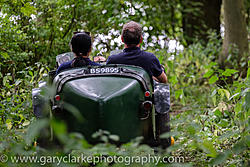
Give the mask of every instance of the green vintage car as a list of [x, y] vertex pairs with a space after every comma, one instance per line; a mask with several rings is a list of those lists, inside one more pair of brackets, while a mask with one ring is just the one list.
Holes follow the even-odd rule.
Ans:
[[[34, 114], [40, 118], [48, 103], [54, 117], [63, 120], [67, 125], [69, 131], [82, 133], [89, 143], [94, 143], [99, 142], [98, 139], [93, 137], [94, 133], [100, 130], [104, 130], [119, 136], [119, 143], [125, 143], [139, 136], [144, 136], [143, 142], [152, 146], [160, 146], [167, 147], [172, 143], [171, 138], [167, 139], [160, 139], [160, 134], [169, 131], [169, 124], [165, 130], [161, 130], [161, 126], [166, 126], [165, 124], [169, 123], [169, 103], [168, 106], [168, 111], [165, 111], [168, 117], [164, 123], [156, 121], [161, 114], [155, 110], [156, 106], [160, 104], [155, 102], [154, 94], [156, 94], [152, 78], [148, 75], [146, 71], [140, 67], [127, 65], [104, 65], [100, 66], [90, 66], [78, 68], [67, 69], [55, 76], [55, 71], [49, 72], [49, 79], [45, 82], [41, 83], [39, 88], [36, 88], [32, 91]], [[73, 58], [71, 53], [68, 53], [57, 56], [57, 61], [58, 65]], [[52, 95], [46, 100], [41, 93], [41, 88], [49, 86], [53, 88]], [[168, 85], [164, 84], [158, 84], [165, 87], [169, 91]]]

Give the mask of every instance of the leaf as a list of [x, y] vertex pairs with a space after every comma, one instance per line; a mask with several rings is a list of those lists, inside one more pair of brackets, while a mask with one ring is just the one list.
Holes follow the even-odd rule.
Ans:
[[45, 69], [46, 68], [42, 67], [39, 72], [40, 75]]
[[36, 14], [36, 8], [29, 3], [25, 3], [23, 7], [21, 7], [21, 11], [24, 15], [29, 17], [33, 14]]
[[25, 126], [29, 125], [30, 123], [30, 121], [29, 120], [25, 120], [22, 125]]
[[249, 108], [250, 110], [250, 92], [247, 92], [245, 97], [245, 101], [244, 106], [246, 108], [246, 112]]
[[204, 78], [208, 78], [215, 73], [214, 72], [213, 70], [210, 70], [203, 75]]
[[207, 156], [214, 157], [218, 156], [217, 155], [216, 149], [214, 148], [213, 143], [207, 140], [205, 141], [204, 142], [202, 145], [205, 149], [206, 153], [207, 151]]
[[218, 117], [222, 117], [223, 116], [221, 112], [217, 107], [215, 111], [214, 110], [214, 115]]
[[229, 124], [228, 120], [224, 119], [220, 119], [222, 120], [216, 125], [218, 125], [223, 128], [226, 128]]
[[211, 95], [212, 97], [216, 95], [217, 91], [217, 89], [215, 89], [212, 93]]
[[237, 93], [233, 95], [228, 99], [231, 100], [235, 97], [241, 94], [239, 93]]
[[69, 103], [64, 102], [64, 108], [68, 111], [75, 117], [77, 121], [82, 122], [84, 121], [84, 118], [80, 112], [78, 108], [77, 108], [73, 105], [72, 105]]
[[8, 76], [5, 76], [3, 79], [3, 86], [5, 86], [7, 82]]
[[215, 62], [211, 62], [206, 68], [208, 69], [212, 67], [217, 65], [217, 63]]
[[53, 131], [58, 139], [59, 139], [60, 142], [65, 144], [66, 142], [67, 144], [68, 139], [67, 134], [66, 136], [67, 132], [67, 127], [65, 123], [61, 120], [57, 120], [53, 119], [51, 123], [51, 125], [53, 129]]
[[225, 162], [230, 154], [230, 152], [228, 151], [223, 152], [225, 153], [221, 153], [214, 158], [211, 162], [211, 165], [214, 165], [212, 166], [221, 164], [224, 162]]
[[11, 119], [7, 119], [6, 122], [7, 128], [9, 131], [12, 127], [12, 124]]
[[175, 92], [175, 97], [176, 99], [181, 98], [182, 93], [183, 95], [183, 90], [181, 89], [177, 90]]
[[42, 119], [38, 120], [29, 125], [27, 132], [27, 135], [25, 137], [25, 141], [27, 144], [31, 144], [36, 136], [39, 135], [39, 134], [43, 128], [46, 128], [44, 127], [48, 126], [48, 120], [46, 119]]
[[225, 94], [228, 100], [230, 99], [230, 92], [228, 90], [224, 89]]
[[217, 100], [216, 96], [212, 96], [212, 101], [215, 107]]
[[9, 59], [11, 57], [7, 54], [9, 53], [4, 52], [0, 52], [0, 55], [5, 59]]
[[115, 135], [109, 135], [109, 138], [114, 141], [119, 141], [119, 136]]
[[209, 84], [214, 84], [218, 79], [218, 77], [216, 76], [212, 76], [209, 80]]
[[32, 71], [28, 71], [29, 75], [32, 76], [33, 76], [33, 72]]
[[224, 89], [219, 89], [219, 94], [220, 92], [222, 99], [224, 96], [225, 95], [229, 101], [230, 97], [230, 92], [228, 90]]
[[176, 136], [179, 134], [176, 132], [166, 132], [162, 134], [161, 133], [160, 138], [164, 139], [165, 137], [165, 139], [171, 137], [172, 136]]
[[196, 129], [195, 129], [194, 125], [191, 125], [187, 127], [187, 132], [189, 132], [189, 134], [194, 135], [196, 133]]
[[52, 123], [52, 126], [54, 130], [57, 135], [64, 134], [66, 134], [67, 130], [67, 127], [66, 126], [62, 121], [58, 120], [54, 120], [50, 123]]
[[19, 79], [15, 82], [15, 86], [19, 85], [19, 84], [23, 81]]
[[220, 139], [221, 141], [226, 139], [231, 138], [236, 135], [236, 137], [238, 132], [239, 134], [239, 131], [238, 130], [234, 131], [236, 130], [232, 131], [229, 131], [225, 133], [224, 133], [219, 137], [219, 141]]
[[249, 59], [248, 64], [247, 76], [247, 80], [250, 80], [250, 61]]
[[248, 149], [246, 144], [245, 141], [246, 143], [245, 138], [243, 138], [237, 143], [236, 143], [232, 149], [232, 152], [236, 154], [239, 154]]
[[176, 85], [174, 84], [178, 83], [178, 80], [176, 76], [172, 76], [173, 77], [170, 77], [169, 81], [172, 85]]
[[102, 136], [101, 135], [100, 140], [106, 143], [108, 142], [108, 137], [106, 136]]
[[221, 74], [224, 76], [230, 76], [235, 73], [239, 71], [237, 70], [231, 69], [227, 69]]

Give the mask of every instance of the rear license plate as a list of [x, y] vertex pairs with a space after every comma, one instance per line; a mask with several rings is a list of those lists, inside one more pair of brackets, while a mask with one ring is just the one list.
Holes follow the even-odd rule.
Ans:
[[112, 73], [120, 73], [121, 71], [121, 69], [117, 67], [105, 67], [101, 68], [93, 68], [89, 69], [89, 74], [97, 74]]

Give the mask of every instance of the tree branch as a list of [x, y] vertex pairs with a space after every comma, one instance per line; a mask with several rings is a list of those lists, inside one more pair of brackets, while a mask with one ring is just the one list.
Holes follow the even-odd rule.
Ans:
[[65, 32], [62, 38], [64, 39], [65, 37], [68, 33], [72, 27], [73, 26], [76, 15], [76, 4], [73, 8], [73, 13], [72, 11], [73, 18], [72, 16], [71, 22]]

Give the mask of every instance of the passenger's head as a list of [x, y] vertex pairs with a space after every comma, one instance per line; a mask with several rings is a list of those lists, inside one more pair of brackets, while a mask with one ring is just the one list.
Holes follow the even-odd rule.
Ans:
[[139, 44], [141, 42], [142, 38], [142, 28], [140, 24], [136, 22], [132, 21], [129, 22], [125, 24], [124, 25], [122, 31], [122, 41], [128, 46], [135, 46]]
[[75, 32], [70, 42], [72, 52], [74, 53], [76, 57], [73, 60], [71, 64], [72, 67], [82, 67], [87, 65], [87, 63], [83, 56], [89, 56], [89, 54], [91, 50], [92, 45], [92, 41], [90, 35], [88, 33], [82, 32]]
[[78, 32], [80, 33], [75, 33], [72, 38], [70, 42], [71, 47], [73, 54], [74, 52], [76, 56], [79, 57], [83, 56], [87, 56], [88, 54], [91, 50], [92, 45], [92, 41], [90, 35], [84, 32]]

